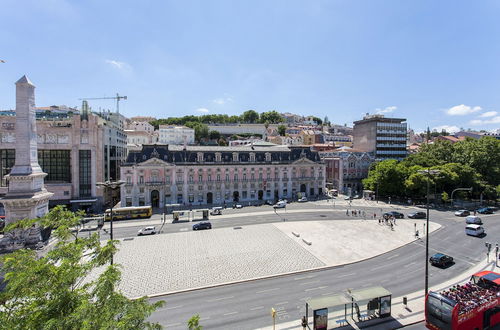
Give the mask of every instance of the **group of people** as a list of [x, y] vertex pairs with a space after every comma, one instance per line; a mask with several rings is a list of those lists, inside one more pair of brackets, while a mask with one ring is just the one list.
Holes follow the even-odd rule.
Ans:
[[379, 224], [383, 224], [387, 225], [391, 227], [391, 231], [392, 229], [393, 231], [394, 225], [396, 225], [396, 219], [394, 216], [390, 216], [384, 215], [384, 217], [378, 219], [379, 223]]
[[347, 209], [346, 211], [346, 215], [348, 216], [350, 215], [355, 216], [359, 216], [366, 217], [366, 212], [361, 210], [351, 210]]
[[500, 287], [497, 286], [487, 289], [473, 283], [468, 283], [460, 285], [455, 285], [441, 293], [442, 295], [455, 301], [456, 301], [459, 306], [459, 314], [466, 313], [481, 305], [498, 298], [500, 294]]

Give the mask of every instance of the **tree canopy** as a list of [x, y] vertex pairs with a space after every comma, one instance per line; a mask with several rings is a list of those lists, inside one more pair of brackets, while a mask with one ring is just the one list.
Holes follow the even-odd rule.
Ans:
[[[160, 329], [160, 325], [146, 321], [147, 317], [156, 309], [164, 304], [163, 300], [150, 305], [145, 298], [130, 300], [117, 290], [121, 275], [119, 265], [109, 265], [110, 258], [117, 250], [117, 241], [110, 241], [102, 245], [96, 233], [86, 237], [78, 237], [80, 216], [66, 210], [61, 206], [57, 206], [41, 219], [19, 221], [7, 226], [6, 232], [20, 230], [37, 222], [44, 228], [54, 228], [53, 233], [58, 240], [54, 248], [39, 258], [34, 250], [23, 249], [1, 256], [2, 270], [5, 275], [6, 288], [0, 294], [1, 307], [0, 324], [7, 329]], [[95, 278], [90, 276], [99, 268], [103, 270]]]
[[500, 184], [500, 141], [492, 137], [483, 137], [479, 139], [467, 139], [453, 144], [447, 141], [436, 141], [432, 144], [426, 144], [422, 145], [420, 152], [409, 156], [401, 162], [394, 160], [387, 160], [373, 164], [367, 178], [362, 181], [366, 189], [376, 190], [378, 185], [379, 196], [396, 196], [421, 197], [426, 194], [427, 176], [417, 171], [429, 168], [439, 170], [440, 174], [431, 178], [431, 183], [438, 192], [446, 192], [448, 196], [455, 188], [473, 188], [472, 194], [477, 197], [482, 193], [486, 198], [493, 198], [499, 195], [497, 191]]

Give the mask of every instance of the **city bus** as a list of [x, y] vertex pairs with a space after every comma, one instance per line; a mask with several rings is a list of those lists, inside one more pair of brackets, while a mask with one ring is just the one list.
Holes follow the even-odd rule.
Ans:
[[488, 329], [500, 325], [500, 274], [490, 271], [484, 271], [473, 274], [468, 283], [455, 285], [448, 289], [440, 292], [436, 292], [430, 291], [426, 297], [425, 302], [425, 310], [426, 328], [431, 329], [451, 330]]
[[[113, 208], [113, 220], [124, 220], [129, 219], [146, 218], [150, 218], [152, 215], [152, 206], [140, 206], [138, 207], [127, 207]], [[110, 209], [105, 210], [105, 221], [110, 221]]]

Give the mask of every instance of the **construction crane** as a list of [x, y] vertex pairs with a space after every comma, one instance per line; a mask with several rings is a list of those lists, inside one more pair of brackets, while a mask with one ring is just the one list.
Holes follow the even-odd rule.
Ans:
[[121, 99], [126, 100], [127, 100], [127, 96], [121, 96], [117, 93], [115, 97], [110, 97], [92, 98], [81, 98], [78, 100], [94, 100], [111, 99], [115, 99], [116, 101], [116, 112], [119, 113], [119, 103]]

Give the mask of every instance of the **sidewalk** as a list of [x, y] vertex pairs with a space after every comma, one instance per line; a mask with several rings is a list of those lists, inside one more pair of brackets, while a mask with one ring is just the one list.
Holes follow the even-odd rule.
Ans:
[[[349, 321], [349, 326], [340, 327], [340, 329], [369, 329], [382, 330], [397, 329], [420, 322], [425, 320], [424, 309], [424, 290], [407, 294], [408, 303], [406, 308], [403, 304], [403, 297], [392, 297], [392, 304], [391, 317], [376, 320], [372, 320], [356, 324], [351, 318]], [[488, 263], [486, 259], [464, 272], [445, 282], [435, 286], [430, 287], [430, 291], [441, 291], [454, 285], [468, 281], [471, 275], [477, 272], [484, 270], [498, 271], [494, 261]], [[275, 330], [303, 330], [299, 320], [289, 322], [277, 324]], [[311, 330], [313, 326], [313, 318], [309, 317], [308, 321]], [[261, 328], [259, 330], [273, 330], [272, 326]], [[329, 322], [329, 329], [337, 328]]]

